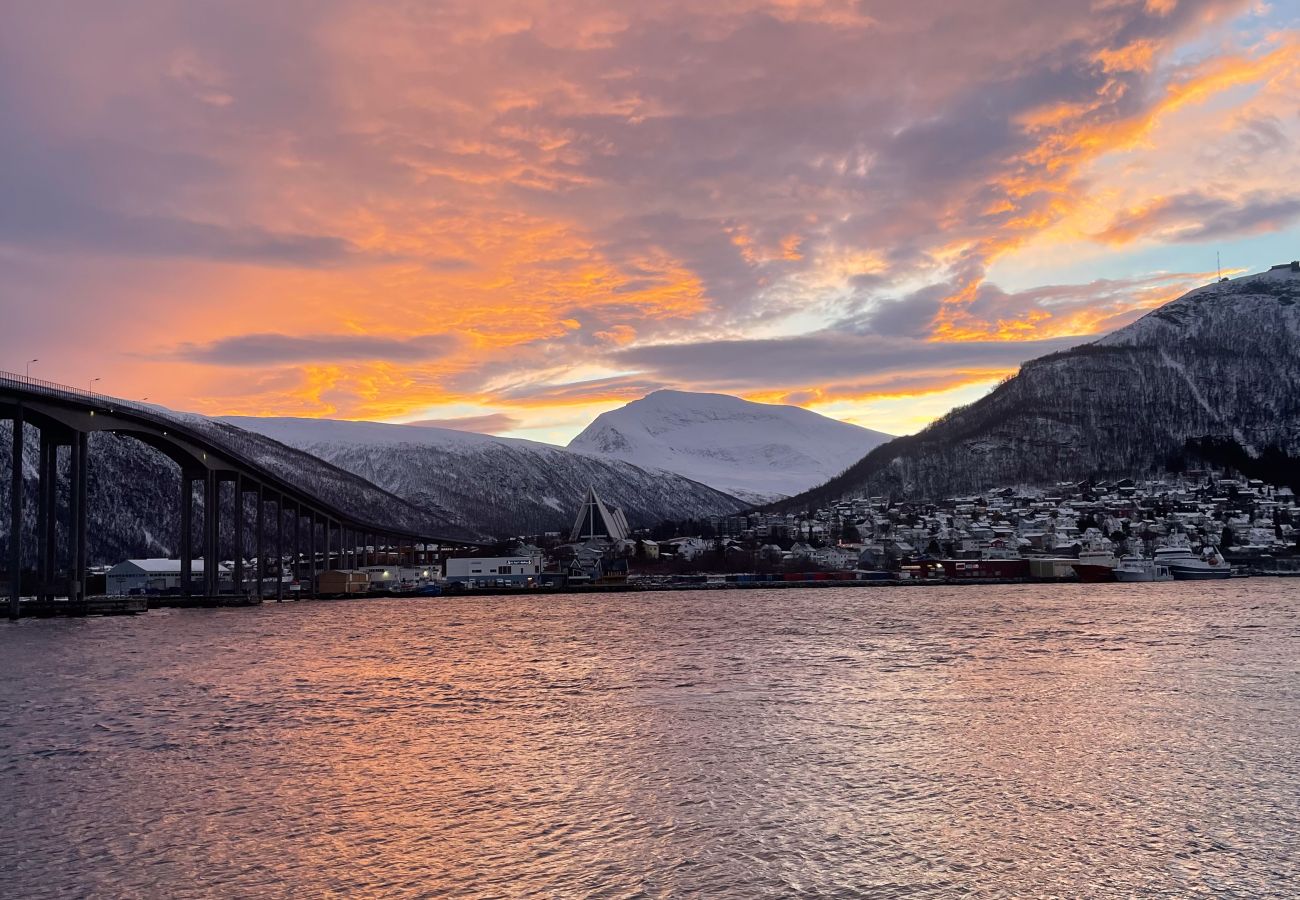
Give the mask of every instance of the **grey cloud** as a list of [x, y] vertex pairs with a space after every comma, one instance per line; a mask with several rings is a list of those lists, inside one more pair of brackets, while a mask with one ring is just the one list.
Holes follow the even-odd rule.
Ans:
[[289, 335], [269, 333], [256, 333], [227, 337], [205, 344], [185, 343], [176, 348], [169, 356], [207, 364], [232, 366], [288, 364], [298, 362], [348, 362], [382, 360], [398, 362], [417, 362], [435, 359], [452, 351], [458, 344], [454, 337], [442, 334], [424, 335], [408, 338], [393, 338], [363, 335]]
[[637, 376], [617, 376], [613, 377], [558, 385], [554, 384], [524, 382], [494, 393], [496, 399], [504, 401], [543, 403], [561, 403], [597, 398], [637, 399], [654, 391], [673, 386], [674, 382], [670, 380], [664, 381]]
[[1238, 199], [1190, 191], [1168, 197], [1146, 208], [1120, 213], [1096, 238], [1105, 242], [1124, 243], [1154, 232], [1161, 232], [1166, 240], [1191, 242], [1278, 230], [1287, 226], [1300, 216], [1300, 195], [1265, 192], [1255, 192]]
[[349, 241], [331, 235], [274, 232], [253, 224], [221, 225], [173, 215], [136, 212], [127, 208], [144, 205], [139, 197], [181, 183], [197, 186], [217, 184], [225, 175], [223, 168], [194, 155], [137, 150], [103, 142], [73, 142], [61, 145], [41, 144], [0, 150], [0, 242], [49, 250], [155, 257], [194, 258], [230, 262], [311, 267], [336, 264], [360, 253]]
[[1021, 342], [979, 342], [939, 343], [907, 338], [822, 332], [784, 339], [720, 341], [638, 347], [609, 354], [614, 362], [692, 386], [731, 391], [776, 385], [803, 386], [930, 369], [1004, 368], [1082, 343], [1083, 337]]
[[[1059, 317], [1087, 309], [1104, 316], [1096, 326], [1103, 333], [1130, 322], [1145, 311], [1134, 306], [1135, 301], [1147, 290], [1193, 286], [1200, 277], [1197, 273], [1175, 272], [1129, 279], [1099, 279], [1082, 284], [1048, 285], [1010, 293], [991, 283], [979, 284], [973, 299], [962, 307], [974, 320], [988, 322], [1019, 320], [1033, 312], [1046, 312]], [[863, 311], [837, 324], [836, 329], [857, 334], [919, 338], [925, 336], [944, 299], [958, 290], [955, 284], [940, 283], [928, 286], [900, 299], [871, 298], [862, 302]]]
[[482, 415], [411, 421], [403, 424], [414, 426], [440, 428], [479, 433], [494, 434], [512, 430], [522, 425], [522, 420], [504, 413], [492, 413]]
[[424, 261], [424, 266], [431, 271], [441, 273], [467, 271], [474, 268], [474, 263], [470, 260], [457, 257], [439, 257]]
[[873, 333], [892, 336], [919, 337], [926, 333], [944, 298], [951, 295], [955, 288], [951, 285], [942, 283], [925, 287], [901, 299], [879, 302], [870, 307], [866, 313], [842, 326], [863, 334]]

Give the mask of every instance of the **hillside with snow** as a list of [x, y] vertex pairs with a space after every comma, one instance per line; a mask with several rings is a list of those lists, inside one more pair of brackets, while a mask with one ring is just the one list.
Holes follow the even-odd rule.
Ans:
[[465, 528], [501, 536], [568, 529], [588, 486], [594, 486], [605, 501], [623, 508], [633, 526], [732, 513], [746, 505], [735, 497], [678, 474], [649, 470], [631, 463], [531, 441], [425, 426], [296, 418], [226, 417], [223, 422], [305, 451]]
[[1161, 473], [1189, 464], [1234, 465], [1284, 482], [1300, 471], [1300, 266], [1291, 264], [1198, 288], [1099, 340], [1025, 363], [1018, 374], [975, 403], [951, 411], [923, 431], [878, 447], [838, 478], [777, 505], [785, 509], [814, 507], [848, 496], [891, 493], [912, 498], [932, 498], [1014, 485], [1049, 485], [1058, 481]]
[[803, 491], [840, 473], [891, 436], [792, 406], [756, 403], [727, 395], [662, 390], [601, 415], [567, 445], [569, 449], [626, 461], [641, 467], [674, 472], [752, 502], [762, 502]]

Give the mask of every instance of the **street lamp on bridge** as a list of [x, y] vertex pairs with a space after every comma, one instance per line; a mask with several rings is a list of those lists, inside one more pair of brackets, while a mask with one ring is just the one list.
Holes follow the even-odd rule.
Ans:
[[102, 377], [95, 377], [90, 380], [88, 386], [88, 392], [93, 394], [94, 390], [94, 384], [102, 379]]
[[30, 368], [32, 364], [39, 362], [39, 358], [33, 358], [27, 362], [26, 367], [25, 377], [30, 379]]

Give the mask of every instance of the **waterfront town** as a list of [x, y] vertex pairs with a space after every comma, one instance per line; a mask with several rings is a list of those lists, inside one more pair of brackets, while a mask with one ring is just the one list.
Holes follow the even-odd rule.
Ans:
[[[758, 512], [632, 529], [624, 512], [589, 490], [569, 531], [522, 536], [478, 549], [423, 547], [404, 557], [397, 547], [363, 547], [343, 559], [371, 562], [343, 568], [337, 559], [319, 561], [313, 582], [303, 561], [282, 563], [277, 586], [274, 561], [260, 568], [255, 560], [243, 560], [244, 583], [235, 589], [233, 560], [222, 565], [219, 582], [227, 593], [244, 596], [344, 596], [375, 593], [425, 595], [460, 592], [750, 586], [840, 583], [1036, 581], [1143, 581], [1261, 575], [1300, 575], [1300, 514], [1293, 489], [1209, 471], [1194, 471], [1165, 480], [1062, 483], [1045, 490], [1008, 488], [928, 503], [878, 496], [849, 499], [801, 514]], [[107, 595], [163, 597], [180, 591], [178, 560], [137, 558], [100, 570]], [[194, 560], [193, 574], [201, 576], [203, 560]]]

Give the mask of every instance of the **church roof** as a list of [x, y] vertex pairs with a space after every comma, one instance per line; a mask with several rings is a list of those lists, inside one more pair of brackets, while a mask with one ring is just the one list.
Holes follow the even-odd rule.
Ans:
[[571, 530], [569, 540], [573, 542], [605, 538], [613, 542], [626, 539], [630, 531], [625, 515], [619, 507], [606, 505], [594, 491], [594, 487], [589, 487]]

